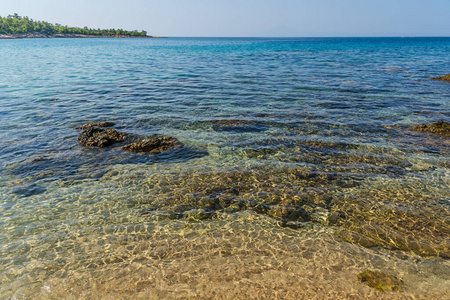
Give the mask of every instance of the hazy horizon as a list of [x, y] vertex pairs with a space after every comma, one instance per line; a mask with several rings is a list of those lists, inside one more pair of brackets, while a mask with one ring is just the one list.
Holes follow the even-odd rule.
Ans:
[[176, 0], [168, 2], [156, 0], [132, 0], [127, 2], [116, 0], [107, 1], [103, 0], [94, 1], [80, 0], [76, 2], [49, 0], [36, 1], [28, 0], [2, 0], [0, 4], [0, 15], [5, 16], [15, 13], [38, 20], [76, 27], [105, 28], [120, 28], [128, 30], [146, 30], [149, 35], [173, 37], [443, 37], [450, 36], [450, 0], [433, 0], [426, 2], [418, 0], [381, 1], [370, 3], [364, 3], [353, 0], [345, 0], [337, 2], [332, 0], [302, 0], [264, 1], [248, 0], [240, 1], [232, 0], [225, 3], [202, 0]]

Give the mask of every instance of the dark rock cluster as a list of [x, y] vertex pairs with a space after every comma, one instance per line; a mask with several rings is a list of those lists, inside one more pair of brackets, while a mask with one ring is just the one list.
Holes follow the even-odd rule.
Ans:
[[[104, 148], [120, 142], [125, 142], [127, 135], [124, 133], [111, 128], [103, 129], [105, 127], [111, 127], [116, 124], [112, 122], [105, 122], [101, 123], [89, 123], [75, 128], [84, 130], [83, 131], [78, 138], [79, 143], [84, 146], [94, 148]], [[171, 150], [182, 145], [176, 138], [164, 136], [154, 136], [139, 142], [135, 142], [125, 146], [117, 148], [130, 152], [146, 152], [157, 153]]]

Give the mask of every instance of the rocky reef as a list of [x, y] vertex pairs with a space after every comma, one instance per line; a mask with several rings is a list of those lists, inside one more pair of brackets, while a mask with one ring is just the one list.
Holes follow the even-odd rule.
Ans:
[[140, 142], [136, 142], [119, 148], [129, 152], [150, 152], [154, 153], [167, 151], [173, 149], [182, 145], [176, 138], [172, 137], [164, 136], [160, 137], [156, 136], [157, 137], [152, 137], [144, 140]]
[[[413, 166], [405, 157], [390, 153], [374, 153], [365, 151], [364, 147], [353, 143], [297, 140], [286, 137], [279, 137], [252, 143], [241, 142], [233, 144], [232, 154], [252, 159], [252, 165], [227, 168], [208, 168], [185, 172], [162, 174], [158, 180], [148, 179], [149, 193], [158, 197], [143, 198], [139, 202], [142, 214], [156, 219], [185, 219], [200, 221], [239, 211], [250, 210], [276, 219], [279, 226], [299, 229], [318, 224], [325, 226], [336, 226], [336, 234], [344, 240], [366, 247], [381, 247], [393, 250], [401, 250], [423, 256], [450, 257], [448, 238], [450, 230], [447, 221], [450, 211], [443, 211], [437, 203], [444, 201], [445, 196], [431, 195], [426, 188], [410, 190], [410, 184], [398, 179], [408, 175], [409, 180], [416, 180], [420, 187], [420, 177], [410, 176]], [[130, 136], [127, 140], [135, 142], [116, 148], [129, 152], [157, 154], [179, 148], [186, 149], [176, 138], [167, 136], [152, 136], [145, 139]], [[84, 129], [80, 137], [89, 148], [125, 141], [125, 134], [114, 130], [100, 128], [113, 123], [88, 123], [79, 127]], [[228, 121], [220, 121], [216, 130], [232, 131], [241, 126], [257, 126], [253, 123]], [[419, 125], [417, 130], [439, 132], [448, 127], [448, 123], [441, 121], [431, 125]], [[110, 133], [112, 141], [97, 142]]]
[[363, 283], [366, 283], [367, 285], [380, 291], [401, 291], [401, 281], [394, 276], [383, 273], [379, 271], [366, 270], [358, 274], [358, 280]]
[[450, 74], [449, 74], [442, 76], [438, 77], [434, 77], [431, 79], [435, 80], [448, 81], [450, 81]]
[[441, 120], [437, 122], [429, 125], [423, 124], [417, 125], [412, 127], [413, 130], [418, 131], [423, 131], [445, 136], [450, 137], [450, 123]]
[[141, 201], [141, 205], [146, 208], [141, 213], [151, 216], [170, 219], [187, 218], [192, 219], [193, 212], [202, 213], [196, 219], [212, 218], [223, 213], [232, 213], [245, 210], [252, 210], [257, 213], [269, 216], [279, 221], [279, 225], [283, 227], [300, 228], [312, 223], [319, 223], [325, 225], [332, 224], [336, 219], [328, 213], [333, 199], [327, 191], [329, 186], [340, 188], [336, 178], [331, 178], [319, 172], [309, 177], [310, 171], [302, 168], [293, 168], [279, 169], [267, 166], [258, 167], [246, 168], [239, 167], [223, 170], [218, 170], [214, 168], [195, 172], [189, 172], [177, 174], [169, 174], [164, 180], [164, 187], [158, 187], [162, 183], [149, 181], [154, 188], [150, 193], [158, 195], [158, 201], [154, 203], [154, 197]]

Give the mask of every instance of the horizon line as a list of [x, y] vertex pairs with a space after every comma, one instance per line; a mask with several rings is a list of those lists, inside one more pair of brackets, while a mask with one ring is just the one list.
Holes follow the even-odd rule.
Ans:
[[426, 35], [428, 36], [165, 36], [163, 37], [170, 38], [450, 38], [450, 35], [446, 36], [434, 36], [430, 35], [430, 36]]

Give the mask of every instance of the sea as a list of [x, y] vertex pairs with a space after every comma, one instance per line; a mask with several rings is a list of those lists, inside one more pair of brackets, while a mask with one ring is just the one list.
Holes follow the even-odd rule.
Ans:
[[[430, 79], [450, 73], [450, 38], [165, 38], [143, 39], [119, 38], [0, 40], [0, 299], [448, 299], [450, 290], [450, 138], [412, 129], [416, 125], [450, 121], [450, 82]], [[114, 121], [114, 129], [127, 134], [127, 141], [103, 148], [89, 148], [77, 143], [81, 124]], [[175, 137], [183, 146], [159, 152], [145, 153], [125, 152], [120, 146], [158, 136]], [[398, 285], [381, 292], [357, 276], [367, 270], [382, 272]]]

